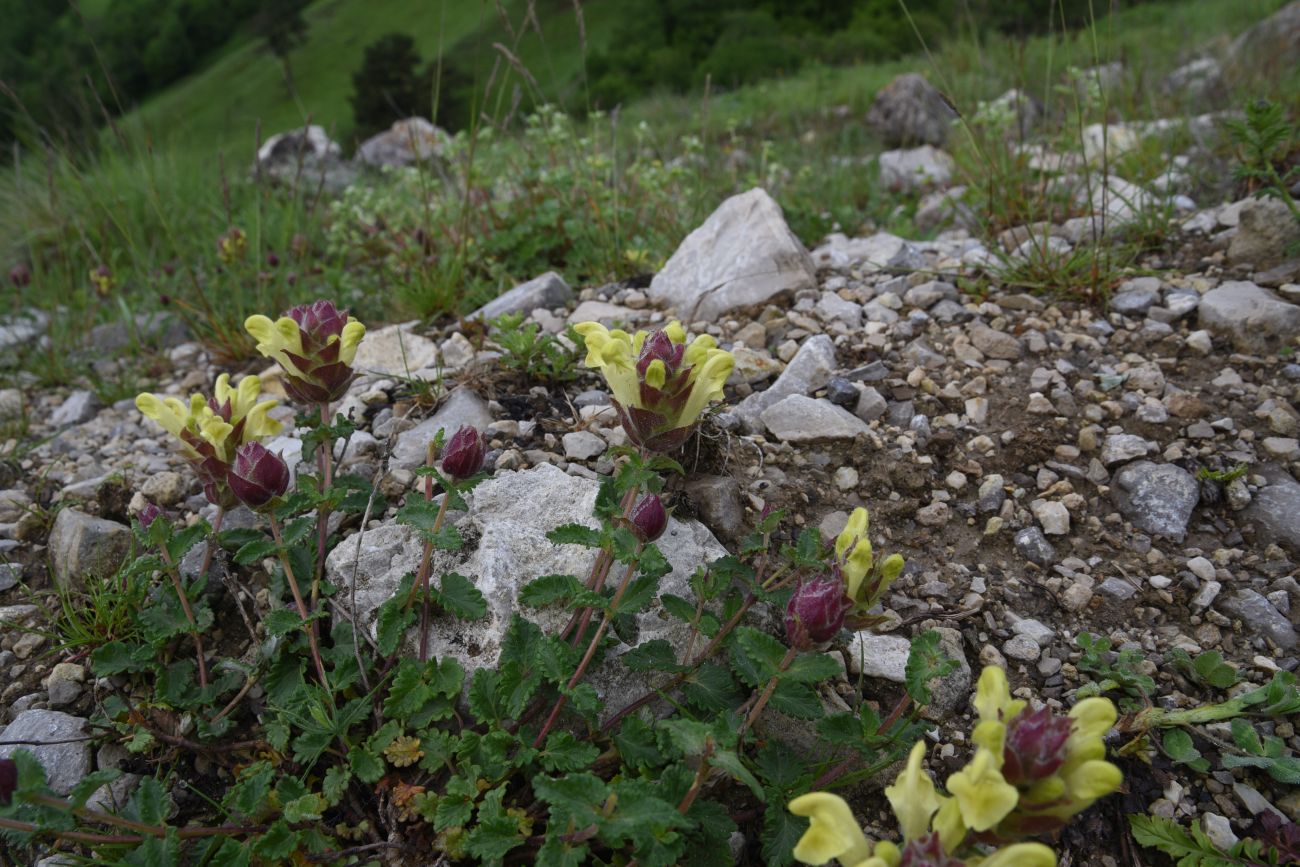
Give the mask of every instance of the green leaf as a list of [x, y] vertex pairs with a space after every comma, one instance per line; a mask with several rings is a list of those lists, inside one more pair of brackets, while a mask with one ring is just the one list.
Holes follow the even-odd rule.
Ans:
[[611, 788], [617, 799], [615, 812], [600, 825], [600, 837], [611, 844], [625, 840], [631, 842], [637, 854], [638, 861], [650, 867], [667, 867], [678, 863], [685, 850], [685, 839], [677, 830], [688, 826], [688, 820], [677, 811], [675, 805], [657, 796], [648, 782], [639, 780], [622, 780], [612, 784]]
[[600, 754], [600, 750], [593, 744], [578, 740], [571, 732], [556, 732], [549, 735], [545, 742], [544, 749], [538, 758], [543, 768], [550, 772], [575, 771], [591, 765]]
[[314, 516], [306, 516], [287, 522], [282, 531], [282, 538], [285, 548], [290, 548], [307, 538], [315, 528], [316, 520]]
[[674, 650], [670, 642], [665, 639], [655, 639], [639, 645], [619, 657], [625, 666], [631, 671], [654, 671], [677, 672], [686, 670], [685, 666], [677, 664]]
[[1194, 746], [1191, 736], [1185, 731], [1181, 729], [1170, 729], [1163, 735], [1162, 744], [1164, 750], [1174, 762], [1187, 765], [1197, 771], [1203, 773], [1209, 770], [1210, 764]]
[[605, 543], [605, 537], [600, 530], [590, 528], [580, 524], [570, 523], [556, 528], [546, 533], [546, 538], [554, 544], [574, 544], [594, 548], [601, 548]]
[[479, 808], [474, 827], [467, 839], [467, 850], [487, 864], [499, 864], [506, 854], [525, 841], [520, 825], [520, 819], [510, 815], [502, 805], [505, 788], [492, 789], [485, 795]]
[[299, 833], [290, 829], [288, 823], [281, 819], [276, 821], [263, 833], [254, 839], [252, 846], [253, 852], [262, 858], [275, 862], [286, 860], [298, 848], [299, 838]]
[[[771, 739], [760, 749], [755, 757], [755, 766], [759, 775], [767, 785], [783, 791], [788, 791], [794, 788], [803, 780], [811, 781], [808, 772], [808, 765], [799, 757], [798, 753], [780, 740]], [[820, 722], [817, 730], [821, 730]]]
[[1234, 743], [1241, 749], [1254, 755], [1262, 755], [1264, 751], [1258, 734], [1252, 725], [1244, 719], [1236, 718], [1231, 721], [1231, 731]]
[[322, 782], [322, 793], [329, 806], [336, 806], [341, 800], [347, 789], [352, 777], [351, 768], [339, 765], [329, 767]]
[[634, 614], [642, 610], [655, 597], [662, 575], [652, 573], [639, 575], [629, 583], [626, 590], [616, 606], [611, 605], [610, 610], [613, 615], [623, 616]]
[[283, 811], [284, 819], [291, 824], [295, 824], [308, 821], [318, 821], [328, 805], [320, 794], [313, 793], [307, 793], [284, 804]]
[[626, 718], [620, 726], [613, 739], [623, 764], [636, 768], [652, 768], [664, 764], [664, 757], [659, 749], [654, 730], [638, 716], [633, 715]]
[[696, 611], [696, 605], [683, 597], [672, 594], [661, 594], [660, 603], [669, 614], [688, 624], [694, 622]]
[[240, 773], [239, 781], [229, 789], [222, 802], [239, 814], [251, 817], [265, 809], [275, 771], [274, 767], [267, 761], [258, 761], [247, 767]]
[[932, 680], [945, 677], [957, 668], [958, 662], [947, 657], [941, 646], [941, 636], [936, 630], [928, 630], [912, 639], [905, 669], [905, 686], [908, 694], [918, 706], [928, 704], [932, 699], [929, 684]]
[[409, 574], [403, 577], [395, 594], [382, 604], [378, 613], [376, 642], [379, 654], [384, 657], [393, 656], [405, 632], [416, 621], [416, 614], [413, 607], [407, 609], [404, 604], [410, 592], [414, 576]]
[[103, 786], [115, 780], [121, 776], [121, 772], [115, 769], [104, 769], [89, 774], [78, 781], [69, 794], [68, 799], [76, 808], [82, 808], [93, 793]]
[[783, 680], [778, 682], [769, 702], [769, 707], [796, 718], [810, 720], [824, 716], [824, 708], [815, 690], [806, 684]]
[[160, 825], [165, 821], [168, 811], [168, 798], [162, 785], [154, 777], [143, 777], [124, 810], [127, 816], [145, 824]]
[[608, 795], [607, 783], [591, 773], [572, 773], [560, 778], [550, 778], [540, 774], [532, 779], [534, 794], [550, 806], [550, 827], [583, 829], [604, 822], [602, 808]]
[[569, 602], [585, 589], [575, 576], [564, 574], [543, 575], [528, 583], [520, 590], [519, 603], [532, 607], [540, 607], [553, 604]]
[[564, 839], [566, 833], [552, 825], [543, 844], [536, 854], [536, 867], [579, 867], [586, 863], [589, 847], [585, 844], [568, 843]]
[[807, 818], [796, 816], [785, 809], [783, 804], [770, 804], [763, 812], [763, 827], [760, 837], [762, 844], [762, 852], [765, 862], [770, 865], [783, 865], [791, 863], [790, 853], [808, 828], [809, 822]]
[[716, 750], [709, 759], [711, 764], [727, 772], [733, 777], [750, 788], [757, 798], [761, 799], [765, 796], [762, 787], [751, 771], [746, 767], [738, 754], [730, 750]]
[[470, 820], [478, 793], [477, 787], [473, 781], [457, 775], [448, 781], [445, 794], [439, 798], [434, 819], [434, 827], [436, 831], [442, 831], [448, 828], [466, 825]]
[[1156, 849], [1176, 859], [1179, 867], [1234, 867], [1244, 862], [1226, 857], [1215, 847], [1198, 827], [1193, 825], [1190, 833], [1173, 821], [1162, 817], [1130, 814], [1129, 818], [1130, 826], [1134, 839], [1143, 846]]
[[350, 749], [348, 756], [349, 764], [352, 773], [361, 781], [367, 783], [377, 782], [383, 775], [385, 771], [385, 766], [382, 757], [360, 746], [355, 746]]
[[278, 608], [268, 612], [263, 619], [268, 634], [274, 636], [284, 635], [302, 628], [304, 622], [297, 612], [286, 608]]
[[266, 558], [274, 555], [278, 547], [273, 539], [262, 537], [242, 545], [234, 555], [234, 561], [240, 565], [254, 565]]
[[778, 673], [780, 665], [786, 653], [786, 647], [773, 636], [751, 627], [739, 627], [734, 631], [733, 659], [740, 656], [738, 670], [749, 686], [757, 688], [763, 686]]
[[435, 599], [447, 612], [460, 619], [468, 621], [479, 620], [486, 615], [487, 607], [485, 598], [475, 585], [468, 578], [455, 572], [444, 573], [441, 579], [441, 587], [436, 593]]
[[156, 653], [151, 646], [143, 644], [130, 644], [119, 641], [113, 641], [96, 648], [91, 654], [92, 672], [99, 678], [129, 672], [136, 672], [148, 670], [156, 659]]
[[843, 665], [826, 653], [802, 653], [796, 657], [786, 670], [780, 674], [780, 678], [805, 683], [818, 683], [835, 678], [843, 673]]
[[399, 661], [389, 686], [389, 692], [384, 704], [384, 716], [403, 720], [407, 719], [421, 709], [434, 693], [425, 681], [423, 667], [413, 659], [406, 658]]
[[705, 711], [718, 712], [734, 709], [744, 701], [743, 691], [738, 687], [727, 669], [711, 663], [704, 663], [683, 683], [683, 692], [688, 700]]

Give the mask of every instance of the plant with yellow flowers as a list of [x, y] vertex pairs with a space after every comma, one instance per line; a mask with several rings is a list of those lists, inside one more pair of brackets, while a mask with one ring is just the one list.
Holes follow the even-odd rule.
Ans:
[[715, 339], [707, 335], [696, 336], [688, 345], [685, 331], [679, 322], [673, 321], [663, 329], [652, 332], [638, 331], [633, 336], [620, 329], [611, 330], [597, 322], [582, 322], [574, 328], [583, 337], [587, 349], [586, 366], [601, 370], [612, 392], [613, 403], [630, 441], [649, 452], [670, 452], [681, 446], [689, 436], [705, 407], [723, 396], [723, 387], [734, 366], [733, 354], [719, 348]]
[[979, 719], [971, 736], [977, 750], [967, 766], [949, 776], [943, 796], [922, 768], [926, 742], [916, 742], [903, 771], [885, 794], [899, 824], [903, 843], [869, 842], [843, 798], [827, 792], [812, 792], [793, 799], [788, 806], [792, 813], [809, 818], [809, 826], [792, 853], [804, 864], [821, 865], [837, 859], [843, 867], [1055, 867], [1054, 852], [1042, 843], [1022, 842], [1025, 838], [1058, 830], [1099, 798], [1118, 789], [1123, 779], [1118, 768], [1106, 760], [1102, 737], [1116, 721], [1116, 711], [1108, 699], [1090, 698], [1080, 702], [1064, 717], [1011, 698], [1004, 670], [990, 666], [981, 673], [974, 702]]

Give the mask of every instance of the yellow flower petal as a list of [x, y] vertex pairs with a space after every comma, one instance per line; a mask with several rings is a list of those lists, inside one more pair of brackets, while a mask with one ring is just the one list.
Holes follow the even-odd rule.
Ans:
[[860, 539], [865, 537], [869, 528], [869, 517], [866, 508], [858, 507], [851, 514], [845, 528], [836, 539], [835, 548], [837, 557], [842, 558], [847, 550]]
[[901, 853], [896, 845], [888, 841], [881, 841], [876, 844], [873, 857], [862, 863], [857, 867], [898, 867], [901, 861]]
[[683, 363], [694, 367], [689, 377], [692, 381], [697, 375], [695, 368], [703, 364], [713, 353], [717, 348], [717, 341], [710, 335], [700, 335], [695, 338], [685, 351], [683, 355]]
[[856, 600], [862, 582], [866, 575], [870, 573], [874, 564], [873, 550], [869, 538], [862, 537], [851, 550], [843, 565], [842, 572], [846, 582], [846, 592], [850, 599]]
[[699, 371], [695, 376], [689, 395], [677, 421], [678, 428], [694, 424], [710, 401], [723, 397], [723, 387], [734, 366], [734, 357], [727, 352], [716, 349], [703, 364], [694, 369]]
[[991, 720], [984, 720], [975, 725], [971, 735], [971, 740], [979, 747], [985, 748], [994, 757], [997, 767], [1001, 767], [1005, 743], [1006, 725], [1002, 722]]
[[978, 681], [974, 705], [982, 721], [1007, 721], [1001, 714], [1011, 700], [1009, 688], [1005, 672], [999, 666], [985, 666]]
[[177, 411], [175, 407], [151, 393], [143, 393], [136, 396], [135, 404], [142, 414], [156, 422], [168, 432], [175, 436], [179, 436], [185, 425], [185, 414]]
[[967, 860], [969, 867], [1056, 867], [1056, 854], [1045, 845], [1038, 843], [1019, 843], [1001, 849], [983, 859], [976, 858]]
[[655, 358], [647, 367], [644, 378], [646, 383], [656, 389], [662, 389], [667, 379], [667, 371], [666, 364], [661, 360]]
[[962, 770], [951, 775], [947, 782], [947, 788], [957, 800], [963, 820], [967, 827], [978, 832], [985, 831], [995, 826], [1016, 806], [1019, 796], [1018, 791], [1003, 778], [991, 753], [983, 748], [979, 748], [971, 762]]
[[603, 363], [601, 356], [601, 348], [609, 339], [608, 329], [597, 321], [586, 321], [574, 326], [575, 331], [583, 337], [588, 353], [584, 362], [585, 366], [592, 368], [599, 368]]
[[905, 560], [900, 554], [892, 554], [883, 561], [881, 569], [882, 586], [886, 587], [893, 583], [901, 573], [905, 565]]
[[917, 839], [928, 833], [931, 818], [940, 807], [940, 802], [932, 780], [921, 767], [925, 754], [925, 743], [919, 740], [911, 750], [907, 764], [893, 785], [884, 790], [905, 839]]
[[792, 854], [798, 860], [809, 865], [822, 865], [838, 858], [843, 864], [856, 865], [872, 856], [870, 845], [845, 801], [838, 796], [823, 792], [812, 792], [794, 799], [788, 805], [790, 813], [810, 818], [810, 825], [794, 848]]
[[1072, 798], [1085, 800], [1090, 803], [1119, 789], [1122, 783], [1122, 774], [1119, 768], [1109, 762], [1101, 760], [1086, 761], [1070, 772], [1066, 779], [1067, 785]]
[[959, 846], [966, 836], [967, 830], [961, 815], [960, 806], [955, 798], [949, 797], [940, 797], [941, 805], [932, 822], [932, 828], [939, 834], [942, 845], [946, 853], [952, 853]]
[[356, 319], [350, 317], [342, 330], [340, 341], [339, 360], [350, 366], [354, 360], [357, 349], [366, 332], [365, 325]]
[[682, 344], [686, 342], [686, 333], [683, 327], [679, 321], [673, 320], [663, 329], [671, 341], [676, 344]]

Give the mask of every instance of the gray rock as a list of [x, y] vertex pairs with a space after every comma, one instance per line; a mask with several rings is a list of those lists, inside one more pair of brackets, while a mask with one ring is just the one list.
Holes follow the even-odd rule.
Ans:
[[1157, 464], [1144, 460], [1125, 466], [1115, 475], [1112, 496], [1122, 514], [1138, 529], [1179, 542], [1184, 539], [1191, 514], [1199, 500], [1199, 485], [1192, 475], [1172, 464]]
[[702, 475], [693, 477], [685, 484], [686, 493], [699, 518], [719, 538], [728, 542], [738, 542], [744, 535], [744, 508], [741, 500], [740, 487], [736, 479], [725, 476]]
[[918, 248], [910, 242], [886, 232], [880, 232], [867, 237], [851, 239], [841, 233], [832, 233], [821, 246], [812, 251], [812, 259], [819, 268], [846, 270], [855, 267], [870, 271], [888, 270], [893, 271], [910, 271], [925, 267], [926, 261]]
[[90, 515], [73, 508], [64, 508], [59, 511], [49, 537], [49, 548], [54, 565], [54, 578], [59, 587], [82, 587], [85, 577], [92, 574], [104, 577], [112, 575], [127, 557], [132, 545], [132, 535], [129, 528], [115, 522]]
[[94, 393], [87, 390], [76, 390], [71, 393], [58, 408], [53, 411], [49, 417], [49, 423], [55, 427], [62, 427], [84, 423], [94, 417], [102, 405]]
[[153, 502], [162, 506], [172, 506], [177, 504], [188, 494], [189, 486], [187, 477], [172, 471], [163, 471], [149, 476], [140, 486], [140, 493]]
[[949, 154], [930, 145], [915, 148], [886, 151], [877, 156], [881, 183], [887, 189], [894, 192], [917, 192], [936, 187], [945, 187], [950, 184], [956, 163]]
[[841, 377], [835, 377], [830, 380], [826, 387], [826, 398], [838, 406], [856, 406], [860, 396], [858, 387], [848, 380]]
[[562, 440], [565, 457], [571, 460], [587, 460], [597, 457], [605, 451], [606, 443], [602, 438], [588, 431], [574, 431], [563, 435]]
[[1227, 614], [1241, 621], [1244, 627], [1263, 636], [1285, 651], [1294, 650], [1300, 642], [1294, 626], [1262, 595], [1251, 589], [1241, 588], [1225, 598], [1221, 595], [1217, 601], [1217, 607]]
[[129, 321], [118, 320], [96, 326], [91, 330], [87, 343], [100, 353], [108, 355], [139, 347], [142, 343], [169, 348], [177, 347], [191, 338], [184, 320], [167, 313], [155, 312], [135, 314]]
[[1136, 595], [1138, 589], [1122, 578], [1116, 577], [1108, 577], [1096, 589], [1097, 593], [1113, 601], [1124, 602]]
[[1111, 299], [1109, 305], [1112, 310], [1126, 316], [1138, 316], [1146, 313], [1148, 309], [1160, 302], [1160, 281], [1155, 278], [1137, 278], [1125, 282]]
[[1225, 88], [1222, 65], [1213, 57], [1201, 57], [1194, 59], [1172, 71], [1162, 82], [1162, 89], [1169, 95], [1186, 100], [1193, 105], [1221, 97]]
[[537, 308], [557, 308], [566, 305], [573, 297], [573, 291], [558, 273], [551, 271], [517, 286], [485, 304], [472, 313], [468, 318], [490, 320], [505, 314], [520, 312], [525, 314]]
[[1270, 198], [1255, 198], [1247, 201], [1240, 210], [1238, 230], [1231, 240], [1228, 250], [1228, 260], [1238, 264], [1249, 263], [1259, 271], [1278, 264], [1286, 259], [1288, 249], [1300, 242], [1300, 225], [1283, 202]]
[[34, 506], [30, 497], [23, 488], [13, 488], [5, 490], [0, 490], [0, 524], [15, 523]]
[[470, 425], [482, 431], [492, 422], [492, 416], [485, 401], [468, 388], [457, 388], [451, 392], [443, 405], [429, 418], [410, 429], [399, 434], [390, 459], [390, 469], [413, 470], [424, 464], [427, 456], [427, 446], [438, 430], [445, 430], [447, 438], [454, 434], [461, 426]]
[[921, 74], [909, 73], [897, 77], [878, 92], [867, 115], [867, 123], [888, 147], [905, 147], [923, 144], [942, 146], [946, 140], [950, 125], [957, 116], [942, 95]]
[[64, 662], [55, 664], [45, 682], [50, 707], [56, 709], [67, 707], [76, 701], [81, 696], [86, 675], [85, 670], [80, 664]]
[[1230, 281], [1222, 284], [1204, 295], [1199, 306], [1199, 321], [1201, 326], [1215, 334], [1229, 338], [1237, 349], [1248, 352], [1266, 351], [1300, 334], [1300, 307], [1281, 300], [1271, 291], [1246, 281]]
[[1277, 466], [1267, 466], [1257, 470], [1268, 480], [1268, 484], [1259, 489], [1243, 512], [1244, 516], [1264, 542], [1274, 542], [1289, 550], [1295, 557], [1300, 555], [1300, 484], [1289, 473]]
[[893, 634], [877, 634], [867, 629], [854, 634], [845, 653], [848, 669], [851, 674], [882, 679], [897, 683], [904, 683], [906, 665], [910, 652], [910, 641], [904, 636]]
[[44, 333], [48, 325], [48, 316], [41, 311], [28, 310], [15, 313], [0, 320], [0, 366], [5, 366], [16, 357], [16, 351]]
[[647, 294], [658, 303], [673, 307], [685, 320], [711, 320], [737, 309], [763, 304], [782, 294], [817, 288], [815, 269], [806, 249], [787, 225], [779, 205], [760, 187], [725, 200], [704, 223], [687, 237], [653, 280]]
[[25, 401], [22, 391], [16, 388], [5, 388], [0, 390], [0, 422], [7, 422], [21, 419], [25, 411]]
[[1233, 41], [1227, 53], [1225, 72], [1234, 85], [1246, 80], [1278, 80], [1278, 76], [1295, 69], [1300, 62], [1300, 3], [1290, 2], [1272, 15], [1252, 26]]
[[880, 417], [888, 410], [888, 402], [875, 387], [866, 386], [861, 389], [854, 413], [858, 418], [868, 422]]
[[438, 356], [437, 346], [433, 341], [414, 332], [415, 322], [387, 326], [367, 333], [358, 347], [353, 366], [357, 371], [385, 377], [410, 377], [418, 371], [436, 366]]
[[15, 563], [0, 563], [0, 594], [16, 586], [22, 577], [22, 568], [21, 564]]
[[315, 124], [270, 136], [259, 148], [252, 173], [255, 179], [265, 179], [303, 191], [322, 189], [330, 193], [340, 192], [357, 178], [357, 169], [342, 159], [340, 146], [329, 138], [323, 127]]
[[734, 407], [733, 412], [748, 432], [756, 433], [762, 430], [761, 416], [764, 410], [789, 396], [796, 394], [806, 395], [827, 385], [837, 364], [834, 342], [826, 335], [815, 335], [806, 340], [778, 378], [766, 390], [751, 394]]
[[1147, 440], [1140, 436], [1128, 434], [1108, 435], [1103, 442], [1100, 458], [1105, 466], [1110, 467], [1146, 456], [1151, 447]]
[[0, 758], [11, 758], [17, 750], [27, 750], [44, 766], [48, 785], [58, 794], [66, 795], [91, 771], [91, 751], [88, 735], [88, 722], [84, 719], [54, 710], [32, 709], [21, 712], [0, 734]]
[[996, 330], [979, 323], [974, 323], [970, 328], [970, 338], [973, 345], [986, 356], [996, 359], [1009, 360], [1018, 360], [1023, 353], [1023, 346], [1020, 340], [1014, 336], [1005, 332]]
[[1036, 661], [1042, 653], [1039, 645], [1029, 637], [1022, 635], [1015, 635], [1003, 644], [1002, 651], [1007, 657], [1021, 661], [1028, 662]]
[[[592, 512], [599, 486], [597, 481], [569, 475], [548, 463], [526, 471], [501, 473], [474, 488], [470, 512], [459, 524], [466, 539], [478, 541], [459, 553], [438, 552], [432, 575], [455, 571], [469, 578], [486, 597], [488, 611], [484, 619], [469, 624], [444, 616], [435, 616], [429, 635], [430, 652], [436, 657], [454, 656], [469, 672], [498, 663], [503, 634], [515, 613], [538, 624], [546, 632], [559, 631], [570, 616], [556, 608], [530, 609], [517, 602], [521, 587], [546, 574], [568, 574], [586, 578], [596, 552], [576, 545], [555, 545], [545, 541], [545, 533], [568, 522], [596, 526]], [[403, 576], [417, 567], [421, 549], [406, 526], [386, 525], [343, 540], [328, 557], [326, 568], [329, 579], [342, 588], [339, 599], [350, 605], [352, 577], [356, 573], [356, 604], [360, 617], [372, 630], [378, 607], [394, 594]], [[670, 518], [666, 532], [656, 543], [674, 569], [661, 580], [660, 592], [690, 596], [689, 577], [697, 567], [727, 553], [709, 531], [697, 521]], [[654, 602], [635, 617], [640, 643], [663, 637], [682, 653], [690, 631]], [[588, 677], [608, 706], [616, 708], [636, 697], [647, 686], [647, 679], [630, 678], [620, 666], [617, 673], [602, 666]], [[614, 656], [630, 648], [615, 647]]]
[[966, 708], [970, 700], [972, 677], [971, 667], [966, 658], [963, 637], [958, 630], [948, 627], [935, 627], [940, 636], [940, 646], [945, 656], [957, 662], [957, 667], [945, 677], [930, 682], [931, 702], [922, 713], [926, 718], [935, 721], [941, 721]]
[[1052, 566], [1057, 560], [1057, 553], [1040, 528], [1033, 526], [1021, 530], [1014, 536], [1014, 543], [1017, 550], [1020, 554], [1031, 562], [1044, 568]]
[[761, 418], [768, 430], [779, 439], [788, 442], [809, 442], [833, 439], [850, 439], [869, 430], [866, 423], [853, 414], [826, 400], [813, 398], [797, 394], [787, 397], [763, 411]]
[[928, 309], [942, 299], [957, 300], [959, 296], [956, 287], [951, 283], [944, 281], [927, 281], [907, 290], [903, 297], [904, 303], [923, 309]]
[[358, 162], [374, 167], [394, 166], [401, 167], [425, 162], [442, 157], [451, 140], [449, 135], [426, 119], [419, 117], [410, 117], [393, 123], [390, 128], [369, 138], [358, 147], [356, 157]]

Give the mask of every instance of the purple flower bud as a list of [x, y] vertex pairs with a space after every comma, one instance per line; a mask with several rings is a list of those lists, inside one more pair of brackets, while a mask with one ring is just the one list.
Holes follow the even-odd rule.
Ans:
[[652, 542], [661, 536], [666, 529], [668, 516], [660, 498], [654, 494], [647, 494], [634, 506], [630, 515], [631, 529], [640, 541], [644, 543]]
[[266, 262], [268, 266], [273, 268], [278, 266], [280, 262], [279, 256], [275, 252], [271, 251], [266, 254]]
[[1072, 719], [1055, 716], [1046, 706], [1036, 710], [1024, 709], [1008, 723], [1004, 751], [1003, 776], [1013, 785], [1042, 779], [1056, 772], [1066, 759], [1065, 745], [1071, 733]]
[[458, 430], [444, 448], [443, 457], [443, 471], [457, 481], [466, 479], [476, 474], [482, 469], [486, 452], [486, 443], [484, 439], [474, 427], [466, 425]]
[[292, 375], [285, 379], [285, 391], [295, 400], [305, 403], [321, 403], [334, 401], [341, 397], [354, 377], [354, 372], [350, 365], [351, 355], [341, 356], [341, 338], [350, 316], [344, 311], [340, 311], [330, 300], [319, 300], [310, 304], [301, 305], [288, 310], [285, 315], [298, 323], [302, 356], [290, 355], [295, 365], [306, 375], [306, 380]]
[[20, 263], [12, 267], [9, 273], [9, 278], [12, 284], [18, 288], [22, 288], [30, 284], [31, 280], [31, 273], [27, 265]]
[[161, 515], [161, 509], [156, 505], [152, 503], [148, 503], [140, 512], [138, 516], [138, 520], [142, 528], [148, 529], [155, 519]]
[[796, 587], [787, 605], [785, 620], [787, 639], [791, 647], [800, 650], [806, 650], [831, 640], [844, 625], [845, 618], [852, 604], [845, 595], [843, 582], [832, 577], [820, 577]]
[[0, 760], [0, 805], [8, 805], [11, 801], [17, 786], [18, 775], [16, 762], [11, 759], [5, 758]]
[[239, 446], [228, 474], [227, 482], [231, 490], [237, 498], [251, 509], [257, 510], [286, 492], [290, 477], [288, 466], [280, 456], [267, 450], [261, 443], [255, 441]]

